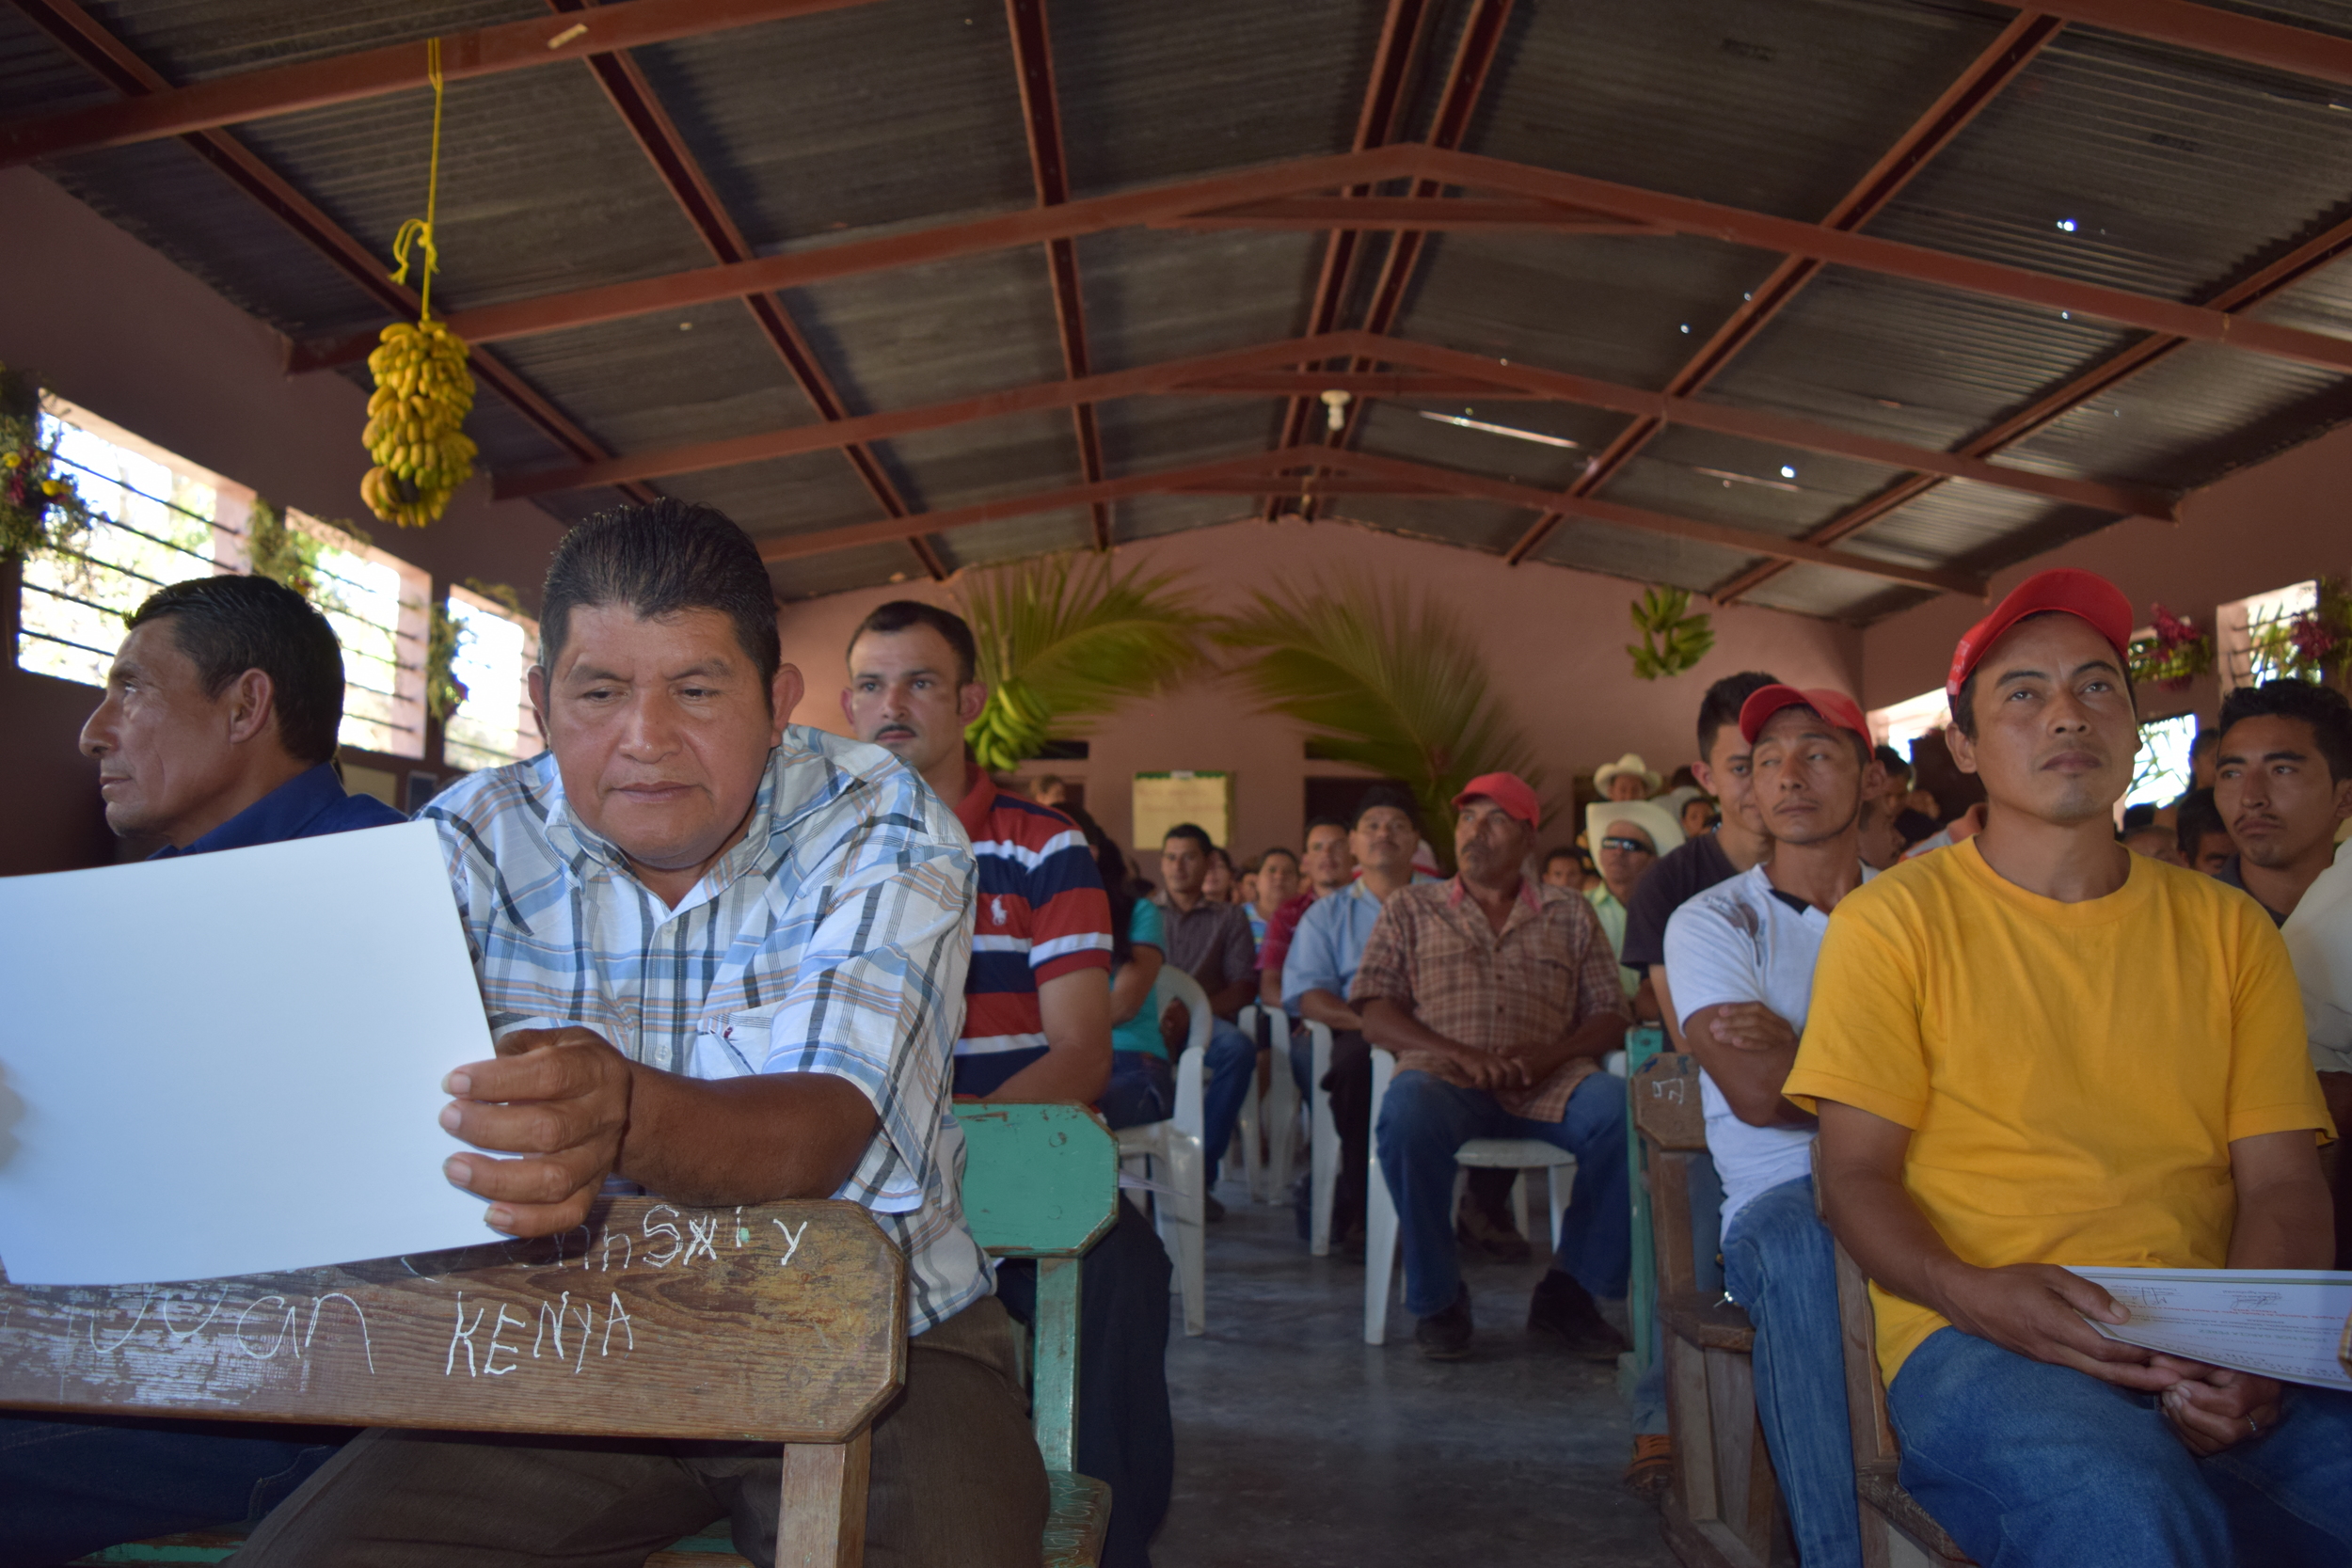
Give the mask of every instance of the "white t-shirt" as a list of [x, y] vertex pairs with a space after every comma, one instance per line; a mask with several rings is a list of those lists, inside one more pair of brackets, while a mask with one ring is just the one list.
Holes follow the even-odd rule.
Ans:
[[[1664, 963], [1681, 1026], [1704, 1007], [1739, 1003], [1760, 1003], [1802, 1033], [1807, 1018], [1815, 965], [1829, 919], [1822, 911], [1777, 893], [1764, 863], [1687, 899], [1668, 921], [1664, 941]], [[1712, 1080], [1702, 1072], [1702, 1096], [1708, 1144], [1724, 1190], [1721, 1230], [1726, 1235], [1740, 1210], [1766, 1190], [1808, 1174], [1813, 1129], [1752, 1126], [1739, 1118]], [[1865, 865], [1864, 879], [1875, 874]]]
[[[2318, 1071], [2352, 1072], [2352, 855], [2340, 852], [2330, 867], [2310, 886], [2281, 929], [2301, 990], [2312, 1062]], [[2352, 1130], [2340, 1128], [2338, 1132], [2352, 1136]]]

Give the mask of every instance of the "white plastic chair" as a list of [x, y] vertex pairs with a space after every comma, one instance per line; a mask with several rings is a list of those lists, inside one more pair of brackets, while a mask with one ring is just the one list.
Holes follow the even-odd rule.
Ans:
[[[1289, 1054], [1291, 1022], [1285, 1011], [1253, 1003], [1240, 1009], [1235, 1022], [1243, 1035], [1270, 1052], [1270, 1071], [1262, 1090], [1254, 1071], [1237, 1125], [1248, 1185], [1253, 1202], [1287, 1202], [1293, 1166], [1299, 1101], [1296, 1086], [1291, 1073]], [[1271, 1034], [1261, 1038], [1261, 1019], [1272, 1025]], [[1260, 1155], [1260, 1131], [1264, 1132], [1265, 1152]]]
[[1330, 1070], [1334, 1040], [1329, 1026], [1313, 1021], [1303, 1021], [1311, 1039], [1311, 1053], [1310, 1076], [1311, 1103], [1309, 1149], [1311, 1190], [1311, 1255], [1321, 1257], [1329, 1254], [1337, 1180], [1341, 1160], [1341, 1143], [1324, 1081]]
[[1177, 1193], [1172, 1202], [1165, 1191], [1152, 1194], [1158, 1234], [1175, 1257], [1187, 1337], [1205, 1333], [1205, 1268], [1203, 1248], [1207, 1185], [1202, 1143], [1205, 1057], [1213, 1021], [1205, 992], [1187, 973], [1165, 963], [1146, 1006], [1155, 1024], [1171, 1002], [1184, 1002], [1190, 1021], [1187, 1041], [1175, 1061], [1176, 1106], [1171, 1119], [1121, 1129], [1117, 1135], [1122, 1170]]
[[[1371, 1122], [1375, 1133], [1367, 1181], [1366, 1275], [1364, 1292], [1364, 1337], [1366, 1344], [1382, 1345], [1396, 1268], [1400, 1224], [1393, 1199], [1378, 1164], [1376, 1132], [1382, 1105], [1396, 1069], [1394, 1054], [1376, 1047], [1372, 1053], [1373, 1083]], [[1545, 1168], [1549, 1177], [1550, 1221], [1548, 1244], [1556, 1247], [1561, 1221], [1572, 1195], [1577, 1162], [1571, 1153], [1540, 1140], [1472, 1139], [1456, 1149], [1457, 1176], [1453, 1206], [1457, 1209], [1466, 1177], [1458, 1173], [1464, 1167], [1516, 1168], [1523, 1173], [1514, 1187], [1514, 1211], [1523, 1235], [1527, 1229], [1526, 1171]], [[1604, 1069], [1624, 1077], [1626, 1054], [1620, 1051], [1604, 1057]]]

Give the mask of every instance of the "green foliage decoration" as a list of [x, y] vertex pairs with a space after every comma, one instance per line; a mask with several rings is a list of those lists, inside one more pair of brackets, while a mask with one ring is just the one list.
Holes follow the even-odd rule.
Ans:
[[1172, 574], [1145, 575], [1137, 568], [1120, 573], [1105, 556], [1067, 554], [973, 574], [960, 588], [962, 611], [979, 645], [978, 678], [991, 688], [987, 705], [965, 733], [982, 768], [1003, 772], [1038, 754], [1056, 734], [1161, 690], [1203, 668], [1209, 621]]
[[1711, 648], [1715, 639], [1708, 614], [1689, 615], [1690, 594], [1686, 590], [1653, 587], [1630, 606], [1630, 619], [1643, 641], [1626, 645], [1637, 677], [1647, 681], [1675, 676], [1694, 667]]
[[[433, 605], [429, 619], [425, 668], [425, 702], [433, 721], [446, 724], [470, 695], [468, 686], [454, 675], [454, 664], [472, 635], [461, 621], [450, 611], [446, 596]], [[494, 600], [519, 617], [525, 614], [519, 594], [512, 586], [469, 578], [463, 585], [478, 595]]]
[[1250, 610], [1220, 629], [1219, 641], [1243, 653], [1231, 673], [1258, 712], [1291, 718], [1316, 736], [1318, 755], [1355, 764], [1406, 784], [1417, 798], [1432, 846], [1451, 864], [1453, 798], [1470, 778], [1490, 771], [1513, 771], [1541, 790], [1532, 747], [1504, 713], [1483, 657], [1461, 622], [1451, 611], [1402, 583], [1383, 584], [1359, 575], [1343, 575], [1308, 587], [1255, 593]]
[[40, 428], [40, 389], [38, 378], [28, 372], [11, 372], [0, 363], [0, 558], [73, 552], [74, 542], [86, 535], [95, 516], [80, 494], [68, 467], [56, 454], [56, 437], [42, 442]]
[[[246, 543], [248, 566], [253, 575], [268, 578], [294, 591], [322, 611], [348, 612], [348, 606], [331, 585], [323, 563], [331, 544], [308, 529], [289, 525], [283, 509], [266, 499], [256, 495], [248, 518]], [[372, 543], [371, 535], [356, 525], [341, 519], [323, 523], [360, 546]]]

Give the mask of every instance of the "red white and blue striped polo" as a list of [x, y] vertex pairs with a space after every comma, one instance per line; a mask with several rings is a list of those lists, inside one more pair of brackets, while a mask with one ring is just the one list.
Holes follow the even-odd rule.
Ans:
[[984, 772], [975, 767], [973, 785], [956, 810], [971, 842], [977, 871], [974, 947], [966, 986], [966, 1015], [955, 1050], [958, 1060], [956, 1093], [984, 1093], [1043, 1054], [1046, 1045], [1037, 989], [1044, 982], [1079, 970], [1109, 970], [1112, 951], [1108, 901], [1086, 837], [1070, 819], [1052, 809], [998, 789]]

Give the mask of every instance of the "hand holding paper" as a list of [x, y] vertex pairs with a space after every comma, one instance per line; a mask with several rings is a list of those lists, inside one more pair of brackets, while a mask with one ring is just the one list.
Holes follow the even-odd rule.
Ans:
[[[2132, 1316], [2122, 1325], [2092, 1322], [2106, 1338], [2160, 1353], [2159, 1364], [2173, 1358], [2274, 1379], [2352, 1390], [2352, 1378], [2337, 1356], [2348, 1316], [2352, 1316], [2352, 1274], [2320, 1271], [2118, 1269], [2085, 1267], [2070, 1271], [2105, 1288]], [[2200, 1406], [2218, 1410], [2227, 1407], [2200, 1392], [2183, 1396]]]
[[440, 1126], [476, 1148], [525, 1156], [513, 1160], [459, 1152], [445, 1162], [451, 1182], [492, 1201], [485, 1220], [496, 1229], [523, 1237], [558, 1233], [581, 1224], [606, 1176], [616, 1164], [630, 1106], [631, 1068], [616, 1050], [592, 1030], [571, 1027], [553, 1030], [515, 1030], [497, 1040], [497, 1058], [457, 1068], [442, 1085], [455, 1098], [440, 1114]]

